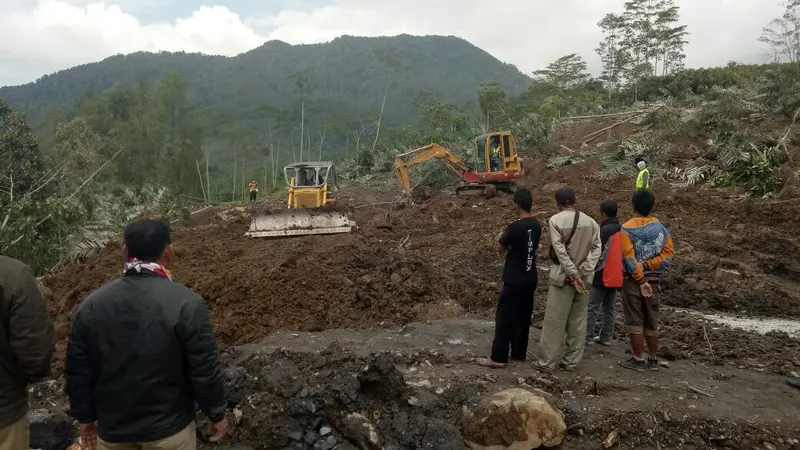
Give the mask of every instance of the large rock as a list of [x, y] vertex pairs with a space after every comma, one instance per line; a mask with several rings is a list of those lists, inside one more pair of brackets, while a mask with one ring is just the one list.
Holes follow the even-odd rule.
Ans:
[[44, 409], [29, 411], [30, 429], [30, 445], [32, 449], [51, 450], [63, 450], [78, 436], [75, 428], [72, 424], [72, 419], [64, 413], [58, 412], [52, 413]]
[[379, 450], [383, 449], [380, 437], [375, 426], [363, 415], [358, 413], [351, 413], [344, 417], [340, 428], [343, 434], [349, 439], [358, 445], [361, 450]]
[[512, 388], [484, 397], [474, 410], [465, 409], [462, 425], [462, 435], [468, 447], [474, 450], [527, 450], [541, 446], [550, 447], [561, 445], [566, 429], [564, 414], [543, 395], [535, 394], [524, 389]]

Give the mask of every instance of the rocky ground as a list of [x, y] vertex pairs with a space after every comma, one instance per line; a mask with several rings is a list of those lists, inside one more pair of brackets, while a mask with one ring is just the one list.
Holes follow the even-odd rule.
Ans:
[[[370, 421], [385, 449], [435, 448], [440, 449], [462, 449], [462, 407], [472, 407], [483, 395], [509, 387], [540, 389], [554, 395], [569, 428], [563, 448], [595, 450], [614, 429], [620, 433], [619, 448], [679, 448], [800, 449], [800, 392], [786, 385], [782, 377], [752, 369], [692, 360], [672, 361], [658, 372], [634, 373], [618, 367], [616, 361], [626, 357], [626, 342], [617, 342], [611, 347], [593, 346], [588, 349], [579, 372], [540, 373], [522, 362], [501, 370], [487, 370], [474, 364], [474, 357], [485, 356], [493, 334], [493, 323], [480, 317], [461, 317], [389, 329], [333, 330], [318, 332], [278, 332], [260, 342], [222, 350], [231, 408], [231, 421], [237, 423], [229, 440], [243, 449], [283, 448], [352, 449], [365, 439], [348, 426], [347, 417], [355, 413]], [[533, 331], [532, 342], [538, 342], [538, 330]], [[61, 405], [45, 404], [47, 409], [56, 409]], [[40, 401], [50, 395], [33, 395]]]
[[[617, 448], [775, 448], [800, 449], [800, 396], [781, 377], [800, 370], [800, 339], [782, 329], [762, 334], [726, 327], [677, 308], [734, 315], [800, 319], [800, 246], [795, 223], [800, 214], [800, 198], [792, 193], [774, 200], [749, 199], [729, 190], [672, 187], [662, 179], [656, 185], [656, 213], [673, 231], [677, 254], [663, 285], [664, 304], [662, 357], [670, 367], [652, 374], [623, 373], [615, 361], [624, 357], [624, 341], [611, 348], [591, 348], [577, 373], [540, 374], [525, 364], [492, 372], [473, 365], [473, 357], [486, 355], [491, 339], [491, 312], [496, 299], [502, 262], [492, 250], [494, 238], [513, 217], [510, 197], [460, 199], [431, 191], [412, 204], [401, 201], [392, 180], [372, 180], [366, 185], [350, 185], [343, 190], [340, 209], [351, 211], [360, 228], [349, 234], [271, 240], [244, 238], [253, 208], [211, 208], [195, 215], [175, 233], [176, 278], [205, 297], [223, 353], [231, 398], [231, 416], [238, 424], [229, 443], [243, 449], [282, 448], [372, 448], [357, 431], [365, 420], [371, 423], [385, 448], [464, 448], [461, 432], [462, 407], [473, 405], [485, 394], [510, 386], [542, 389], [554, 395], [570, 427], [564, 448], [596, 448], [615, 428], [622, 434]], [[529, 174], [519, 183], [534, 190], [534, 212], [543, 221], [556, 211], [551, 193], [562, 182], [574, 186], [582, 210], [596, 216], [602, 199], [618, 200], [623, 218], [630, 216], [631, 175], [608, 183], [592, 176], [600, 163], [592, 160], [549, 171], [543, 161], [528, 161]], [[49, 307], [57, 323], [58, 347], [54, 365], [60, 372], [70, 321], [79, 303], [93, 290], [119, 275], [124, 256], [120, 244], [112, 244], [99, 256], [45, 277]], [[56, 414], [65, 406], [59, 379], [35, 387], [34, 406]], [[534, 327], [541, 323], [547, 282], [541, 282], [535, 298]], [[545, 280], [547, 244], [541, 246], [538, 265]], [[560, 137], [570, 147], [570, 134]], [[534, 330], [531, 351], [538, 339]]]

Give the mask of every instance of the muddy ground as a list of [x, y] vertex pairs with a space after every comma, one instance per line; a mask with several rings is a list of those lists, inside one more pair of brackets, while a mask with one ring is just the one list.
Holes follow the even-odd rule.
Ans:
[[[408, 205], [395, 201], [398, 195], [388, 187], [365, 204], [357, 195], [370, 187], [351, 187], [340, 208], [350, 209], [360, 227], [354, 233], [282, 239], [244, 239], [249, 223], [246, 210], [211, 216], [175, 233], [176, 261], [174, 269], [175, 278], [197, 291], [207, 300], [217, 335], [224, 343], [233, 345], [251, 342], [279, 329], [314, 331], [342, 327], [393, 326], [415, 321], [451, 317], [467, 312], [485, 313], [495, 304], [502, 262], [492, 249], [494, 238], [513, 217], [510, 197], [503, 196], [491, 199], [457, 199], [444, 193], [419, 204]], [[730, 192], [696, 188], [678, 191], [657, 187], [657, 213], [675, 234], [676, 256], [662, 287], [666, 305], [754, 316], [800, 318], [800, 247], [793, 218], [800, 214], [800, 202], [765, 201], [740, 198]], [[67, 267], [43, 280], [54, 294], [49, 307], [59, 323], [59, 367], [69, 323], [78, 303], [97, 287], [119, 276], [123, 253], [119, 243], [108, 247], [98, 258]], [[633, 180], [621, 180], [609, 185], [579, 178], [581, 173], [591, 173], [589, 164], [564, 167], [558, 171], [534, 170], [525, 183], [536, 191], [535, 213], [543, 221], [556, 211], [550, 193], [561, 182], [571, 180], [583, 209], [596, 216], [599, 202], [607, 198], [619, 200], [622, 218], [631, 215], [624, 186]], [[720, 351], [707, 358], [753, 359], [770, 363], [771, 370], [781, 372], [800, 344], [783, 336], [764, 337], [775, 345], [752, 345], [752, 338], [703, 331], [695, 321], [675, 330], [675, 357], [703, 354], [703, 349], [695, 349], [697, 336], [708, 336]], [[543, 280], [537, 292], [534, 321], [541, 320], [547, 286]], [[538, 261], [542, 280], [546, 279], [546, 244], [541, 244]], [[667, 314], [665, 327], [673, 320]], [[712, 214], [705, 205], [714, 205]]]
[[[790, 439], [798, 437], [798, 396], [777, 377], [800, 370], [800, 341], [779, 330], [764, 335], [727, 328], [672, 309], [664, 310], [662, 357], [671, 362], [671, 369], [639, 379], [619, 372], [614, 365], [626, 346], [622, 343], [604, 353], [592, 348], [578, 374], [567, 379], [545, 379], [526, 366], [491, 374], [471, 366], [470, 359], [488, 351], [491, 327], [482, 321], [464, 321], [465, 314], [489, 317], [497, 297], [502, 262], [492, 249], [495, 236], [514, 218], [509, 197], [460, 199], [434, 191], [413, 204], [402, 201], [391, 177], [343, 188], [339, 210], [350, 211], [360, 228], [349, 234], [278, 239], [245, 239], [251, 211], [280, 206], [273, 203], [234, 210], [210, 209], [196, 215], [175, 233], [176, 261], [173, 275], [206, 299], [231, 379], [232, 404], [241, 407], [244, 421], [235, 436], [236, 442], [256, 448], [291, 447], [298, 432], [318, 431], [326, 420], [334, 428], [344, 412], [359, 410], [374, 421], [393, 448], [462, 448], [456, 429], [460, 408], [483, 392], [523, 382], [553, 391], [566, 408], [568, 423], [583, 422], [582, 436], [576, 428], [568, 448], [593, 448], [616, 426], [626, 432], [621, 448], [761, 448], [765, 440], [779, 448], [797, 448]], [[772, 200], [749, 199], [734, 191], [699, 188], [672, 188], [666, 180], [656, 181], [656, 213], [673, 231], [677, 254], [662, 286], [665, 305], [746, 316], [800, 318], [800, 245], [795, 225], [800, 213], [800, 198], [789, 188], [787, 196]], [[529, 174], [519, 183], [534, 191], [534, 212], [543, 222], [556, 211], [551, 195], [561, 182], [575, 187], [581, 209], [597, 218], [599, 202], [610, 198], [619, 201], [621, 218], [629, 217], [633, 173], [609, 183], [593, 176], [600, 163], [594, 160], [549, 171], [543, 161], [528, 161]], [[66, 335], [77, 305], [93, 290], [119, 276], [123, 259], [122, 245], [112, 244], [98, 257], [64, 268], [42, 280], [52, 293], [47, 303], [56, 320], [59, 341], [55, 361], [57, 372], [63, 365]], [[542, 320], [546, 293], [547, 243], [539, 251], [540, 286], [535, 297], [534, 326]], [[427, 359], [433, 390], [413, 388], [406, 384]], [[684, 382], [713, 394], [714, 398], [687, 393]], [[569, 144], [587, 130], [579, 130], [560, 138]], [[450, 385], [443, 394], [435, 394], [439, 379]], [[424, 323], [409, 331], [390, 331], [411, 323]], [[251, 345], [278, 331], [261, 346]], [[408, 405], [407, 397], [414, 396], [420, 403]]]
[[[800, 449], [800, 392], [784, 384], [781, 377], [744, 368], [717, 365], [697, 360], [674, 361], [657, 373], [632, 373], [617, 366], [616, 361], [626, 357], [626, 342], [617, 342], [611, 347], [589, 346], [579, 372], [546, 374], [533, 370], [528, 363], [516, 363], [504, 370], [487, 370], [474, 365], [474, 358], [485, 355], [493, 333], [493, 323], [480, 317], [468, 317], [413, 324], [397, 329], [332, 330], [316, 333], [279, 331], [261, 342], [222, 349], [231, 410], [231, 421], [236, 423], [228, 443], [241, 450], [284, 448], [328, 448], [353, 449], [355, 437], [342, 420], [349, 413], [360, 413], [374, 423], [385, 449], [464, 449], [460, 434], [462, 407], [472, 407], [482, 395], [509, 387], [541, 389], [554, 395], [570, 429], [563, 448], [595, 450], [612, 430], [622, 433], [618, 448], [653, 449], [765, 448]], [[538, 330], [533, 330], [532, 343], [538, 340]]]

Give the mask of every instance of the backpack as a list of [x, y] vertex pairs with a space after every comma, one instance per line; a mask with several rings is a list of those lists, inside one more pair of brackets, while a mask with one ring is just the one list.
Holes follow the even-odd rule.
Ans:
[[607, 250], [605, 257], [602, 276], [603, 278], [603, 285], [608, 288], [621, 288], [623, 283], [623, 269], [622, 246], [620, 232], [616, 232], [609, 238]]

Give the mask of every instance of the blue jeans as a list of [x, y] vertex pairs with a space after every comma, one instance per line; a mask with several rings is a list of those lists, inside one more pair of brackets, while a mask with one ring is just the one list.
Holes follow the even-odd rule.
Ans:
[[615, 316], [616, 288], [608, 288], [596, 286], [592, 286], [589, 297], [589, 301], [587, 321], [587, 326], [586, 341], [590, 342], [594, 340], [596, 323], [602, 307], [602, 326], [599, 338], [601, 342], [611, 342], [613, 336]]

